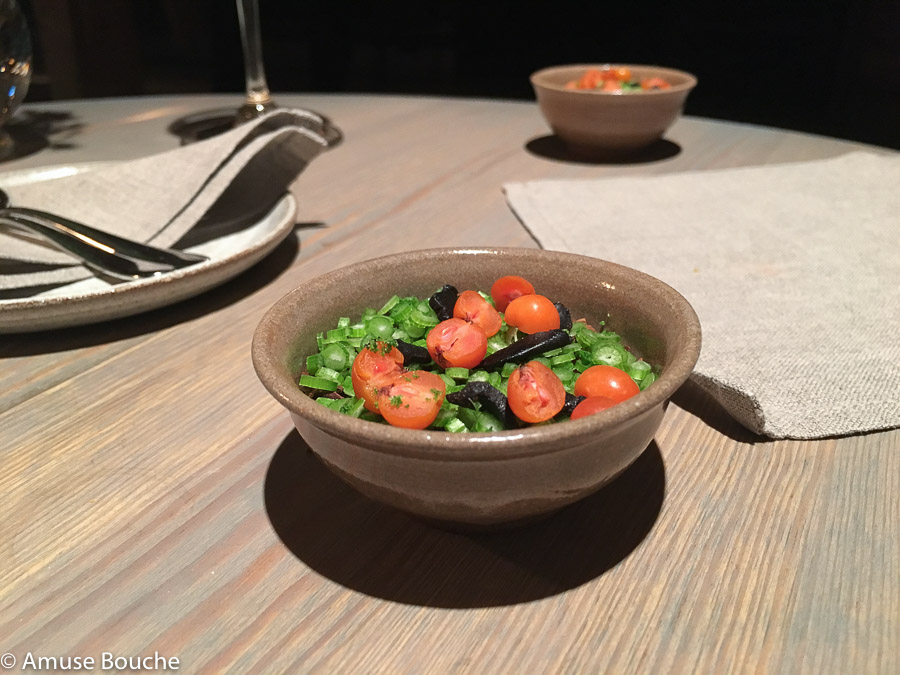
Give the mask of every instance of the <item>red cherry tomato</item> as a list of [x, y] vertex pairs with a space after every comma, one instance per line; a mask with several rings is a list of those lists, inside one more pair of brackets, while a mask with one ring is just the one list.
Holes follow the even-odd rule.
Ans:
[[521, 296], [534, 294], [535, 290], [532, 284], [522, 277], [516, 276], [504, 276], [493, 283], [491, 290], [491, 296], [498, 311], [504, 312], [511, 301]]
[[536, 294], [531, 294], [514, 299], [506, 308], [505, 317], [507, 324], [529, 334], [547, 330], [558, 329], [560, 325], [560, 319], [558, 311], [552, 302], [544, 296]]
[[652, 77], [650, 78], [646, 78], [641, 81], [641, 88], [645, 90], [652, 89], [667, 89], [671, 87], [671, 85], [663, 79], [659, 77]]
[[603, 84], [601, 91], [609, 93], [614, 92], [621, 92], [622, 88], [622, 82], [618, 80], [606, 80]]
[[403, 363], [403, 356], [398, 349], [383, 342], [377, 342], [374, 349], [367, 347], [360, 350], [353, 363], [351, 370], [351, 379], [355, 395], [364, 400], [366, 409], [377, 413], [375, 392], [373, 386], [379, 383], [372, 381], [384, 375], [393, 375], [401, 370]]
[[516, 417], [525, 422], [536, 423], [548, 420], [560, 412], [564, 405], [566, 392], [563, 384], [551, 369], [537, 361], [531, 361], [513, 371], [507, 385], [507, 394], [509, 405]]
[[429, 332], [426, 338], [426, 347], [433, 360], [442, 368], [455, 367], [474, 368], [484, 359], [487, 349], [487, 337], [484, 331], [477, 325], [458, 318], [451, 318], [440, 323]]
[[399, 372], [391, 376], [389, 380], [381, 385], [377, 391], [378, 410], [387, 422], [393, 426], [414, 429], [424, 429], [434, 422], [444, 400], [446, 389], [444, 381], [435, 373], [418, 370]]
[[603, 74], [600, 70], [591, 68], [587, 70], [577, 82], [577, 88], [582, 89], [593, 89], [601, 85], [603, 80]]
[[601, 89], [604, 91], [617, 91], [622, 87], [618, 86], [605, 86], [611, 82], [621, 85], [624, 82], [631, 81], [631, 72], [629, 68], [622, 66], [616, 67], [610, 66], [606, 66], [601, 69], [592, 68], [587, 70], [579, 80], [574, 80], [566, 83], [565, 88], [570, 89]]
[[464, 291], [458, 297], [453, 313], [454, 317], [459, 318], [479, 326], [485, 333], [488, 338], [494, 335], [501, 329], [502, 320], [497, 310], [476, 291]]
[[592, 396], [584, 399], [576, 406], [571, 414], [570, 419], [574, 420], [591, 415], [616, 405], [616, 401], [605, 396]]
[[601, 396], [609, 398], [618, 403], [623, 401], [639, 393], [639, 387], [626, 372], [613, 366], [605, 365], [596, 365], [587, 369], [577, 378], [574, 388], [574, 395], [592, 397]]
[[612, 67], [608, 68], [603, 71], [603, 79], [608, 82], [609, 81], [628, 82], [631, 78], [631, 72], [629, 68], [619, 66], [621, 67]]

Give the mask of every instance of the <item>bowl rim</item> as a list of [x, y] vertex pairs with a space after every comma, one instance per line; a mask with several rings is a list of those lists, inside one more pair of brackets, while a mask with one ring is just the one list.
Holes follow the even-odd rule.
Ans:
[[568, 94], [585, 95], [599, 95], [609, 98], [634, 98], [598, 90], [580, 89], [567, 89], [563, 86], [546, 81], [546, 77], [563, 70], [615, 67], [625, 67], [630, 69], [641, 68], [648, 68], [660, 71], [660, 76], [664, 77], [666, 72], [689, 78], [685, 82], [672, 86], [667, 89], [659, 89], [635, 92], [642, 96], [650, 96], [669, 95], [692, 90], [697, 85], [698, 79], [694, 74], [678, 69], [650, 64], [633, 64], [608, 62], [606, 63], [594, 63], [564, 64], [544, 67], [530, 74], [529, 79], [533, 86]]
[[[593, 257], [534, 248], [502, 247], [451, 247], [406, 251], [356, 262], [309, 279], [284, 295], [265, 312], [254, 331], [251, 347], [252, 363], [262, 384], [277, 401], [291, 412], [305, 419], [327, 434], [346, 440], [362, 436], [372, 451], [393, 455], [445, 461], [497, 461], [563, 452], [568, 448], [565, 441], [570, 438], [599, 435], [617, 426], [634, 422], [668, 400], [689, 377], [699, 357], [701, 342], [701, 328], [696, 312], [683, 296], [665, 282], [633, 268]], [[422, 430], [404, 429], [352, 417], [327, 408], [302, 392], [266, 341], [271, 332], [288, 316], [294, 313], [300, 299], [328, 286], [351, 270], [364, 276], [398, 264], [400, 259], [456, 256], [461, 255], [531, 255], [566, 260], [581, 259], [592, 264], [601, 264], [626, 274], [635, 274], [649, 284], [685, 318], [686, 338], [684, 346], [650, 388], [619, 404], [598, 414], [560, 423], [496, 432], [452, 433], [440, 430]], [[491, 452], [486, 453], [483, 444], [491, 444]]]

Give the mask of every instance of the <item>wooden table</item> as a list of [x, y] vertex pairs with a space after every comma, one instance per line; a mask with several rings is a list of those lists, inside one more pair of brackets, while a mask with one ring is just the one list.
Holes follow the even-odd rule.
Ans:
[[[307, 449], [284, 410], [260, 386], [248, 357], [251, 335], [263, 312], [290, 288], [329, 269], [394, 251], [445, 245], [535, 245], [506, 205], [500, 186], [506, 181], [661, 173], [826, 158], [861, 147], [844, 141], [686, 117], [672, 128], [659, 152], [636, 164], [588, 164], [561, 156], [534, 104], [423, 98], [280, 95], [280, 103], [310, 107], [331, 116], [345, 132], [345, 143], [315, 161], [296, 183], [299, 228], [271, 256], [242, 276], [196, 299], [129, 319], [55, 332], [0, 337], [0, 446], [3, 511], [0, 532], [0, 650], [15, 655], [19, 668], [27, 657], [93, 657], [100, 671], [102, 655], [177, 657], [184, 672], [511, 672], [673, 672], [900, 673], [900, 431], [805, 442], [767, 440], [746, 432], [693, 386], [679, 392], [653, 444], [625, 474], [599, 494], [528, 530], [493, 536], [466, 536], [437, 531], [364, 499], [330, 475]], [[38, 153], [4, 164], [4, 168], [136, 157], [178, 145], [165, 126], [190, 111], [237, 104], [238, 95], [46, 103], [31, 111], [69, 111], [81, 125]]]

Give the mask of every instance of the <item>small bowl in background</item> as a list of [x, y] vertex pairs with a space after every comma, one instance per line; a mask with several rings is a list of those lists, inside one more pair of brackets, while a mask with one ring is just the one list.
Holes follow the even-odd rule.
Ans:
[[[260, 380], [277, 401], [289, 411], [300, 434], [325, 465], [364, 495], [449, 529], [494, 529], [528, 522], [592, 494], [623, 471], [647, 448], [662, 420], [667, 401], [691, 373], [700, 351], [700, 328], [696, 314], [684, 298], [663, 282], [630, 268], [584, 256], [534, 249], [444, 249], [407, 252], [354, 264], [312, 279], [281, 298], [261, 319], [252, 342], [252, 359]], [[366, 307], [379, 307], [393, 295], [427, 297], [447, 282], [462, 290], [489, 289], [495, 280], [505, 275], [524, 275], [540, 293], [566, 304], [575, 318], [583, 317], [597, 325], [609, 315], [608, 328], [619, 333], [634, 352], [662, 369], [659, 379], [639, 394], [601, 413], [573, 421], [491, 433], [450, 433], [440, 430], [410, 430], [358, 419], [326, 408], [304, 394], [297, 384], [306, 356], [316, 352], [316, 333], [334, 326], [341, 315], [357, 319]]]
[[[645, 147], [660, 139], [681, 113], [688, 95], [698, 82], [689, 72], [655, 66], [624, 64], [578, 64], [545, 68], [532, 74], [530, 78], [542, 114], [556, 136], [575, 153], [582, 154], [635, 151]], [[633, 81], [656, 76], [666, 80], [672, 87], [619, 94], [590, 90], [566, 89], [566, 83], [580, 78], [589, 68], [604, 69], [609, 67], [630, 69]]]

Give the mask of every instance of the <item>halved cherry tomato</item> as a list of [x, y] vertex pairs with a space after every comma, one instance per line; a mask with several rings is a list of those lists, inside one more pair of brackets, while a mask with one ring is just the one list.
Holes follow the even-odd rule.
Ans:
[[484, 359], [487, 349], [487, 337], [484, 331], [477, 325], [458, 318], [452, 318], [443, 321], [430, 330], [426, 338], [426, 345], [429, 353], [434, 361], [442, 368], [455, 367], [474, 368]]
[[530, 361], [512, 372], [507, 385], [507, 395], [510, 408], [518, 419], [530, 423], [536, 423], [548, 420], [560, 412], [565, 404], [565, 388], [558, 376], [548, 367], [537, 361]]
[[591, 68], [586, 71], [578, 81], [577, 88], [582, 89], [593, 89], [602, 84], [603, 78], [603, 74], [600, 70]]
[[377, 412], [374, 392], [372, 388], [372, 380], [386, 374], [391, 375], [400, 371], [403, 365], [403, 355], [397, 348], [380, 341], [375, 344], [374, 348], [368, 347], [361, 349], [354, 360], [351, 370], [351, 379], [355, 395], [363, 399], [365, 408], [373, 412]]
[[601, 396], [609, 398], [618, 403], [623, 401], [639, 393], [639, 387], [626, 372], [613, 366], [605, 365], [596, 365], [587, 369], [577, 378], [574, 388], [574, 395], [592, 397]]
[[377, 389], [378, 410], [387, 422], [393, 426], [414, 429], [424, 429], [434, 422], [443, 402], [446, 391], [445, 383], [437, 374], [426, 371], [417, 370], [415, 371], [403, 371], [393, 375]]
[[610, 92], [620, 92], [622, 89], [622, 82], [618, 80], [611, 79], [604, 82], [601, 91], [609, 93]]
[[559, 314], [553, 303], [547, 297], [537, 294], [531, 294], [514, 299], [506, 308], [505, 317], [507, 324], [529, 334], [548, 330], [557, 329], [561, 326]]
[[510, 302], [516, 298], [526, 295], [534, 294], [535, 290], [532, 284], [525, 279], [519, 276], [510, 275], [502, 277], [493, 283], [491, 290], [491, 296], [495, 304], [497, 310], [501, 312], [505, 311]]
[[629, 68], [621, 66], [619, 67], [610, 67], [603, 70], [603, 77], [604, 81], [611, 81], [626, 82], [631, 79], [631, 72]]
[[616, 401], [606, 396], [591, 396], [578, 403], [571, 414], [570, 419], [574, 420], [583, 417], [591, 415], [616, 405]]
[[379, 414], [377, 399], [378, 390], [391, 382], [394, 377], [402, 372], [402, 368], [394, 371], [379, 373], [367, 380], [354, 385], [354, 392], [357, 397], [363, 399], [365, 408], [371, 412]]
[[497, 310], [476, 291], [464, 291], [459, 295], [454, 307], [453, 316], [482, 327], [487, 337], [495, 335], [501, 328], [502, 320]]
[[641, 81], [641, 88], [645, 90], [652, 89], [667, 89], [671, 87], [671, 85], [663, 79], [659, 77], [652, 77], [650, 78], [646, 78]]

